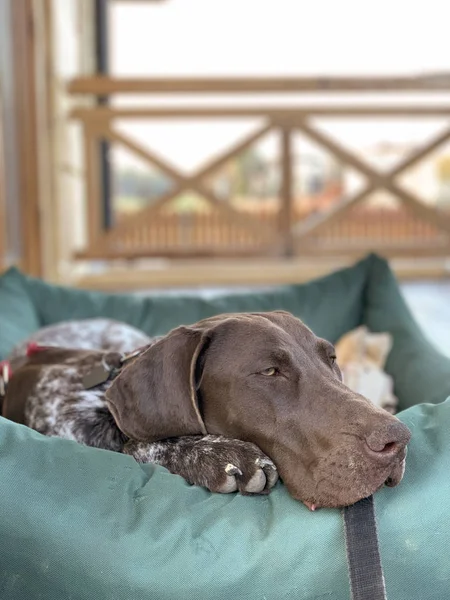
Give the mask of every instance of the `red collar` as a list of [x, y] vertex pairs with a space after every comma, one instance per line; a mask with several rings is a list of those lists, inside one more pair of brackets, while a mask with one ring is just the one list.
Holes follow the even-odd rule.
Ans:
[[48, 346], [42, 346], [40, 345], [35, 342], [31, 342], [27, 344], [26, 356], [28, 357], [39, 352], [52, 348]]
[[[5, 360], [0, 362], [0, 397], [5, 396], [6, 390], [9, 382], [13, 375], [10, 360]], [[42, 346], [33, 341], [27, 344], [26, 356], [29, 357], [39, 352], [53, 348], [50, 346]], [[121, 367], [127, 362], [135, 358], [144, 352], [148, 346], [143, 346], [132, 352], [123, 356], [121, 360]]]
[[[9, 360], [0, 361], [0, 397], [5, 395], [8, 383], [11, 379], [13, 374], [11, 364]], [[38, 352], [48, 349], [49, 348], [45, 346], [41, 346], [34, 342], [30, 342], [27, 346], [26, 352], [26, 356], [28, 357]]]

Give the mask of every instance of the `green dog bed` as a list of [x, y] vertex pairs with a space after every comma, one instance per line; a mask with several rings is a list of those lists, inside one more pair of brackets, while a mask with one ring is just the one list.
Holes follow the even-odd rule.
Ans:
[[[22, 426], [0, 419], [0, 474], [2, 489], [0, 496], [0, 598], [7, 600], [148, 600], [252, 599], [348, 600], [349, 592], [342, 517], [337, 509], [310, 513], [303, 505], [291, 499], [281, 483], [268, 497], [221, 496], [190, 485], [158, 466], [136, 464], [130, 457], [85, 447], [66, 440], [46, 438]], [[286, 309], [301, 317], [316, 333], [333, 341], [362, 323], [374, 331], [390, 331], [395, 342], [386, 368], [396, 381], [396, 391], [402, 408], [425, 402], [399, 414], [412, 431], [405, 478], [398, 488], [381, 490], [375, 497], [387, 591], [389, 600], [444, 600], [450, 596], [450, 516], [448, 512], [450, 443], [450, 399], [450, 362], [423, 337], [406, 306], [386, 262], [372, 255], [355, 266], [309, 284], [285, 287], [266, 293], [229, 295], [212, 298], [163, 296], [146, 298], [100, 294], [51, 286], [10, 269], [0, 280], [0, 354], [5, 356], [12, 346], [44, 325], [72, 318], [105, 316], [122, 320], [153, 334], [164, 333], [174, 326], [222, 312]]]
[[[342, 517], [338, 510], [323, 510], [313, 513], [292, 499], [280, 483], [268, 497], [211, 494], [201, 488], [187, 486], [183, 479], [151, 465], [139, 466], [130, 457], [81, 446], [73, 442], [43, 436], [0, 418], [0, 470], [2, 485], [0, 500], [0, 599], [7, 600], [200, 600], [350, 600]], [[440, 405], [421, 405], [403, 412], [400, 417], [413, 431], [405, 477], [397, 489], [386, 488], [375, 495], [380, 543], [389, 600], [447, 600], [450, 592], [450, 516], [448, 506], [450, 490], [448, 467], [450, 459], [450, 400]]]
[[181, 324], [190, 324], [207, 317], [226, 312], [268, 311], [276, 309], [284, 309], [299, 317], [318, 335], [334, 343], [345, 333], [365, 323], [372, 332], [387, 331], [392, 334], [394, 342], [386, 370], [395, 379], [395, 391], [402, 409], [424, 402], [440, 402], [450, 395], [450, 360], [441, 354], [425, 337], [413, 318], [401, 294], [396, 281], [386, 261], [373, 254], [353, 266], [307, 284], [280, 287], [272, 291], [253, 293], [227, 294], [213, 297], [186, 295], [179, 296], [165, 295], [146, 297], [90, 292], [49, 285], [39, 280], [24, 275], [15, 269], [10, 270], [0, 277], [0, 359], [4, 358], [15, 344], [30, 336], [41, 327], [66, 320], [96, 317], [108, 317], [128, 323], [151, 335], [160, 335]]

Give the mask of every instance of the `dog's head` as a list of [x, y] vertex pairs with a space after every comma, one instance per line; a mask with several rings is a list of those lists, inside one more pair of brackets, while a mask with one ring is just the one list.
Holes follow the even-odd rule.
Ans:
[[348, 505], [368, 496], [385, 484], [395, 486], [402, 478], [410, 432], [398, 419], [378, 408], [365, 398], [353, 392], [343, 384], [332, 345], [317, 336], [299, 320], [288, 313], [277, 311], [269, 313], [224, 315], [202, 321], [191, 327], [179, 327], [152, 346], [122, 371], [107, 392], [107, 401], [119, 427], [130, 438], [149, 442], [175, 436], [204, 433], [217, 434], [254, 442], [275, 462], [287, 488], [294, 497], [310, 505], [334, 507]]

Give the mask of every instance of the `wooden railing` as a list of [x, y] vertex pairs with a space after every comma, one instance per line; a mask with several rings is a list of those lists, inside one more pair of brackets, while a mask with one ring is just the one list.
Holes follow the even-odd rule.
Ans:
[[[237, 94], [280, 92], [286, 93], [319, 92], [336, 95], [341, 92], [375, 93], [402, 92], [405, 97], [401, 104], [348, 104], [295, 106], [211, 106], [207, 108], [196, 105], [178, 107], [148, 106], [126, 108], [111, 106], [80, 107], [72, 111], [72, 117], [82, 122], [84, 135], [89, 241], [82, 258], [127, 258], [151, 256], [202, 256], [341, 254], [361, 253], [369, 249], [388, 255], [450, 255], [450, 215], [434, 208], [416, 193], [403, 188], [397, 180], [408, 169], [417, 165], [450, 140], [450, 74], [426, 77], [283, 79], [116, 79], [101, 77], [77, 79], [69, 84], [71, 94], [103, 96], [169, 93], [176, 94], [232, 93]], [[162, 158], [114, 127], [117, 120], [148, 119], [215, 119], [260, 117], [263, 121], [260, 127], [192, 175], [185, 175]], [[356, 154], [315, 126], [310, 118], [323, 116], [352, 118], [370, 117], [448, 117], [448, 126], [432, 139], [413, 151], [389, 172], [381, 172], [366, 163]], [[172, 189], [134, 215], [122, 215], [110, 230], [103, 229], [101, 214], [101, 191], [98, 146], [100, 139], [120, 145], [163, 173], [173, 184]], [[209, 185], [211, 178], [229, 161], [271, 132], [278, 132], [280, 139], [281, 186], [278, 210], [269, 214], [250, 212], [220, 198]], [[361, 190], [338, 199], [328, 210], [303, 216], [298, 213], [293, 184], [293, 135], [299, 132], [331, 154], [344, 166], [353, 168], [366, 179], [366, 186]], [[212, 210], [207, 214], [168, 214], [164, 209], [178, 196], [187, 191], [194, 192], [206, 200]], [[361, 204], [372, 194], [381, 190], [387, 192], [400, 202], [400, 208], [386, 212], [364, 210]], [[447, 93], [448, 101], [418, 104], [406, 92]]]

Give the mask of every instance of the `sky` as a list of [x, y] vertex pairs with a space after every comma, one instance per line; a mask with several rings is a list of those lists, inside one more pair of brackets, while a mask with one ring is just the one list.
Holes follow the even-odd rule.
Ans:
[[[111, 71], [116, 76], [221, 76], [382, 75], [411, 74], [450, 71], [449, 33], [450, 7], [445, 0], [419, 0], [415, 2], [400, 0], [370, 2], [358, 0], [168, 0], [153, 3], [113, 0], [111, 14]], [[141, 122], [127, 123], [125, 130], [189, 172], [259, 124], [259, 120], [247, 121], [195, 123], [162, 121], [155, 124]], [[446, 120], [434, 119], [422, 122], [406, 120], [402, 122], [380, 121], [370, 124], [352, 121], [322, 121], [320, 126], [352, 147], [361, 148], [386, 140], [409, 144], [419, 143], [440, 129]], [[267, 97], [196, 97], [119, 99], [118, 103], [153, 103], [159, 105], [186, 103], [290, 104], [328, 102], [326, 98], [314, 95], [300, 97], [273, 95]], [[439, 103], [443, 97], [416, 97]], [[268, 142], [265, 147], [268, 154], [275, 144]], [[373, 103], [374, 97], [366, 96], [363, 101]], [[307, 151], [314, 150], [314, 146], [305, 144]], [[343, 96], [342, 101], [350, 100], [352, 96]], [[387, 98], [380, 96], [379, 101], [384, 102]], [[393, 100], [402, 103], [399, 96]]]
[[448, 36], [449, 7], [445, 0], [396, 0], [369, 2], [362, 0], [191, 0], [168, 0], [152, 3], [114, 0], [113, 25], [118, 44], [114, 60], [115, 74], [141, 75], [222, 74], [236, 75], [361, 74], [394, 74], [400, 72], [416, 73], [421, 71], [449, 69]]

